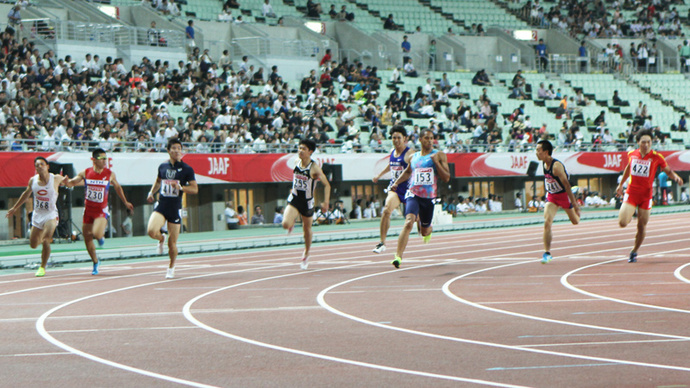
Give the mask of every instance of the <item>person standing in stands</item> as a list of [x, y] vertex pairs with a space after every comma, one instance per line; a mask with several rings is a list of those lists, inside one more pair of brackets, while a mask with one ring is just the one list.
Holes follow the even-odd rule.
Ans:
[[578, 225], [580, 218], [580, 209], [572, 191], [569, 181], [569, 175], [563, 163], [552, 156], [553, 152], [553, 145], [547, 140], [542, 140], [537, 143], [536, 152], [537, 159], [542, 162], [542, 166], [544, 171], [545, 187], [547, 194], [544, 209], [544, 230], [543, 235], [544, 253], [542, 257], [541, 263], [546, 264], [552, 260], [552, 256], [550, 251], [552, 239], [552, 226], [555, 215], [559, 208], [563, 208], [573, 225]]
[[405, 222], [402, 230], [398, 238], [397, 249], [394, 259], [391, 263], [395, 268], [400, 268], [403, 254], [409, 240], [409, 236], [414, 224], [419, 223], [421, 235], [425, 244], [430, 242], [431, 237], [434, 206], [433, 200], [437, 197], [437, 184], [439, 176], [443, 182], [449, 182], [450, 174], [446, 153], [433, 149], [434, 135], [430, 129], [423, 129], [420, 134], [421, 151], [414, 154], [405, 170], [395, 181], [389, 190], [396, 191], [399, 185], [410, 179], [405, 197]]
[[304, 139], [300, 141], [298, 152], [298, 157], [293, 172], [293, 185], [287, 200], [288, 204], [286, 206], [282, 223], [282, 227], [291, 233], [294, 227], [297, 217], [301, 217], [303, 229], [305, 248], [300, 264], [301, 268], [305, 271], [308, 267], [308, 262], [312, 239], [312, 227], [315, 204], [314, 195], [316, 185], [319, 181], [323, 184], [325, 189], [324, 201], [321, 205], [321, 209], [324, 214], [328, 212], [330, 197], [330, 184], [327, 179], [321, 168], [311, 157], [316, 148], [316, 144], [312, 140]]
[[385, 174], [390, 171], [391, 175], [391, 179], [387, 191], [387, 195], [382, 213], [380, 225], [380, 241], [373, 250], [374, 253], [383, 253], [386, 249], [385, 243], [390, 224], [391, 213], [400, 206], [404, 202], [406, 193], [408, 188], [408, 181], [401, 182], [395, 190], [390, 189], [393, 185], [408, 166], [413, 154], [407, 145], [407, 132], [403, 126], [396, 126], [391, 129], [391, 136], [394, 148], [389, 155], [389, 162], [386, 168], [371, 180], [375, 183]]
[[33, 214], [31, 218], [31, 225], [29, 241], [31, 248], [35, 248], [42, 243], [41, 264], [34, 276], [42, 278], [45, 274], [45, 269], [51, 253], [51, 243], [53, 235], [58, 223], [58, 213], [57, 209], [58, 187], [66, 177], [50, 173], [48, 161], [43, 157], [39, 156], [34, 159], [35, 175], [29, 179], [27, 188], [13, 207], [9, 209], [6, 218], [12, 217], [16, 212], [29, 198], [33, 193]]
[[[639, 148], [628, 153], [628, 163], [616, 190], [616, 194], [623, 197], [623, 203], [619, 211], [619, 224], [621, 228], [626, 227], [631, 221], [634, 213], [637, 212], [637, 230], [633, 248], [630, 252], [628, 262], [633, 263], [637, 261], [637, 252], [645, 238], [647, 225], [651, 211], [653, 200], [653, 184], [658, 167], [667, 174], [670, 179], [682, 186], [683, 180], [667, 165], [664, 156], [651, 149], [653, 136], [650, 130], [643, 129], [637, 132], [635, 138], [638, 144]], [[627, 182], [630, 177], [630, 182], [623, 196], [623, 187]]]

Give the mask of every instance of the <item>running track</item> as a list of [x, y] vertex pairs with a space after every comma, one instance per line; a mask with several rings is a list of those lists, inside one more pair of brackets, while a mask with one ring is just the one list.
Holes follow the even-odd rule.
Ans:
[[106, 261], [99, 276], [91, 277], [89, 268], [53, 270], [39, 280], [30, 273], [0, 277], [0, 385], [11, 387], [70, 387], [257, 386], [424, 387], [428, 386], [567, 387], [687, 387], [690, 383], [690, 250], [687, 214], [653, 215], [637, 264], [626, 263], [635, 230], [635, 221], [626, 229], [618, 228], [615, 220], [586, 221], [577, 226], [563, 223], [554, 224], [553, 263], [541, 266], [541, 226], [434, 234], [430, 246], [413, 234], [400, 270], [390, 266], [395, 238], [388, 240], [389, 249], [383, 256], [370, 253], [375, 241], [315, 245], [309, 271], [298, 270], [299, 248], [179, 258], [175, 280], [164, 280], [164, 261], [115, 264]]

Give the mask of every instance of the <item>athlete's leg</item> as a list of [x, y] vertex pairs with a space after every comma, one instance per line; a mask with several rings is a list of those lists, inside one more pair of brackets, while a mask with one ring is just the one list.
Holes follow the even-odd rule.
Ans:
[[94, 220], [93, 225], [93, 238], [97, 240], [103, 238], [105, 234], [105, 230], [107, 226], [107, 218], [105, 217], [99, 217]]
[[400, 200], [398, 194], [394, 191], [389, 191], [386, 198], [384, 207], [382, 211], [380, 226], [380, 242], [385, 243], [388, 231], [390, 227], [390, 219], [393, 211], [400, 206]]
[[147, 232], [150, 237], [160, 242], [164, 242], [166, 237], [162, 234], [160, 230], [166, 222], [165, 217], [161, 213], [154, 211], [151, 215], [148, 222]]
[[406, 215], [404, 225], [402, 230], [398, 238], [397, 245], [397, 250], [396, 255], [401, 258], [409, 240], [409, 236], [412, 229], [415, 224], [417, 219], [417, 215], [411, 213]]
[[646, 226], [648, 222], [651, 210], [652, 209], [646, 209], [638, 208], [637, 223], [637, 232], [635, 238], [635, 244], [633, 248], [632, 252], [637, 252], [644, 240], [646, 235]]
[[559, 206], [550, 202], [545, 203], [544, 216], [544, 220], [543, 243], [545, 252], [550, 252], [550, 250], [552, 239], [552, 225], [554, 218]]
[[83, 229], [82, 231], [84, 238], [85, 245], [88, 253], [93, 263], [97, 262], [96, 248], [94, 242], [94, 235], [93, 231], [94, 227], [94, 224], [83, 224]]
[[57, 220], [52, 219], [45, 222], [42, 232], [41, 233], [42, 250], [41, 257], [41, 267], [45, 269], [49, 258], [51, 253], [51, 245], [52, 237], [57, 226]]
[[580, 214], [577, 212], [572, 208], [567, 208], [569, 209], [564, 209], [570, 220], [573, 225], [575, 225], [579, 224], [580, 218]]
[[174, 224], [170, 222], [167, 223], [168, 229], [168, 247], [169, 251], [170, 263], [169, 268], [174, 268], [176, 259], [178, 254], [177, 243], [180, 231], [181, 225], [179, 224]]
[[313, 234], [312, 227], [313, 217], [309, 217], [301, 216], [303, 225], [303, 230], [305, 243], [305, 247], [303, 257], [304, 258], [309, 256], [310, 250], [312, 243]]
[[620, 227], [626, 227], [631, 221], [637, 207], [625, 201], [621, 206], [618, 219]]
[[[283, 216], [282, 227], [288, 230], [294, 227], [296, 220], [299, 215], [298, 209], [289, 203], [285, 208]], [[311, 228], [311, 223], [310, 226]]]

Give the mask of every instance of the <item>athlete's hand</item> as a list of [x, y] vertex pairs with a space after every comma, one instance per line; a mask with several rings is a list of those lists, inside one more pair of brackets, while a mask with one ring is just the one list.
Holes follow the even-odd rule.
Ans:
[[683, 179], [679, 176], [676, 174], [675, 175], [674, 181], [679, 185], [683, 185]]
[[127, 209], [132, 210], [134, 209], [134, 207], [132, 203], [128, 202], [126, 202], [125, 205]]
[[619, 186], [620, 187], [617, 187], [616, 191], [616, 195], [620, 197], [624, 196], [623, 195], [623, 188]]
[[324, 212], [324, 214], [328, 212], [329, 205], [327, 204], [329, 203], [323, 202], [322, 201], [321, 208], [323, 214]]
[[379, 178], [379, 176], [374, 176], [372, 179], [373, 182], [376, 183], [378, 182]]
[[396, 182], [395, 182], [390, 186], [389, 191], [396, 191], [398, 186], [397, 180]]
[[153, 203], [154, 201], [154, 199], [153, 194], [149, 192], [148, 196], [147, 197], [147, 202], [149, 203]]

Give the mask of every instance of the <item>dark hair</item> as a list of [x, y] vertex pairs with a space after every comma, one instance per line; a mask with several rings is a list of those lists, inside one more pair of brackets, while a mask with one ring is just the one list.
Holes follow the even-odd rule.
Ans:
[[401, 125], [397, 125], [393, 127], [392, 126], [391, 132], [390, 130], [391, 136], [395, 133], [399, 133], [404, 137], [408, 137], [406, 129]]
[[96, 148], [92, 153], [92, 157], [95, 158], [99, 155], [102, 154], [106, 154], [106, 151], [101, 148]]
[[642, 137], [645, 136], [649, 136], [652, 140], [654, 137], [651, 130], [645, 129], [641, 129], [636, 133], [635, 138], [636, 142], [639, 142]]
[[435, 136], [432, 130], [428, 128], [422, 128], [419, 133], [419, 135], [420, 139], [423, 135], [424, 137], [424, 133], [427, 132], [431, 133], [434, 138]]
[[313, 152], [316, 148], [316, 143], [313, 141], [309, 139], [302, 139], [299, 144], [299, 145], [303, 145]]
[[551, 156], [553, 152], [553, 146], [551, 142], [547, 140], [541, 140], [536, 144], [542, 146], [542, 150], [546, 151], [548, 154], [549, 155]]
[[178, 145], [182, 146], [182, 144], [178, 137], [171, 137], [168, 141], [166, 148], [169, 152], [170, 150], [174, 144], [180, 144]]
[[36, 161], [41, 160], [43, 160], [46, 164], [50, 164], [49, 163], [45, 157], [41, 156], [37, 156], [34, 160], [34, 166], [36, 162]]

